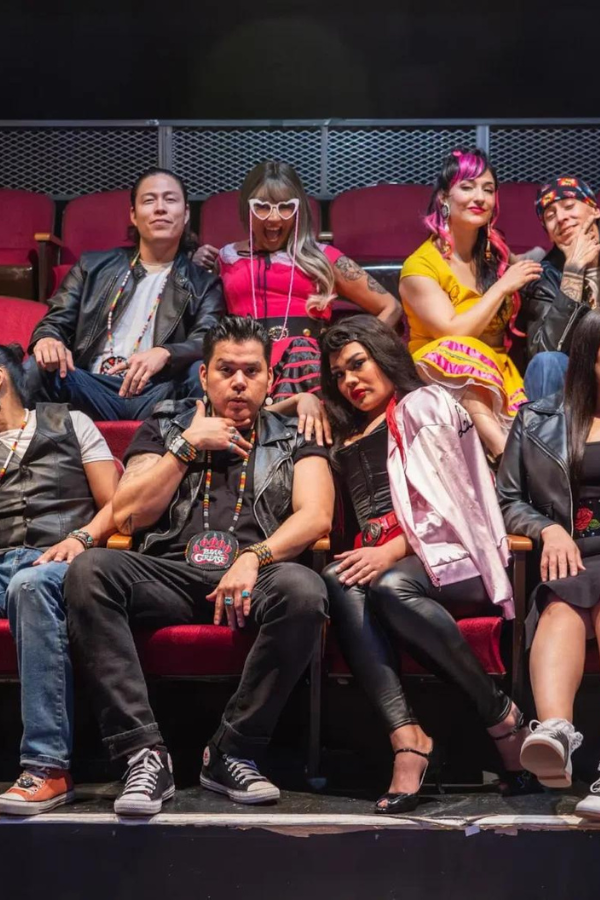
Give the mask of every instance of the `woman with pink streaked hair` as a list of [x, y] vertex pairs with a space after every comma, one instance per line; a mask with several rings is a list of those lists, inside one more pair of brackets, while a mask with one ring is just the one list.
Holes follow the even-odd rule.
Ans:
[[426, 381], [443, 385], [468, 409], [494, 468], [503, 452], [510, 426], [519, 407], [526, 399], [522, 379], [508, 352], [520, 303], [518, 290], [540, 276], [540, 264], [529, 259], [511, 263], [509, 250], [495, 226], [499, 211], [497, 176], [483, 151], [456, 149], [447, 157], [437, 178], [425, 223], [432, 234], [406, 261], [401, 274], [400, 292], [409, 324], [409, 347], [421, 376]]

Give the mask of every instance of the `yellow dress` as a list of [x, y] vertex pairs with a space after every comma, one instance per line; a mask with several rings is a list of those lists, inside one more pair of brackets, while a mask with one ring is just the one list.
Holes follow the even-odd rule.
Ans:
[[[421, 376], [427, 381], [440, 384], [454, 393], [459, 401], [469, 386], [477, 385], [491, 391], [494, 413], [504, 426], [509, 427], [519, 407], [527, 400], [521, 376], [504, 345], [504, 338], [513, 310], [513, 300], [508, 296], [479, 339], [461, 336], [451, 336], [435, 339], [406, 302], [403, 303], [409, 326], [409, 348]], [[424, 276], [435, 280], [449, 297], [458, 314], [473, 307], [482, 298], [479, 293], [460, 283], [430, 237], [403, 264], [401, 279], [411, 276]]]

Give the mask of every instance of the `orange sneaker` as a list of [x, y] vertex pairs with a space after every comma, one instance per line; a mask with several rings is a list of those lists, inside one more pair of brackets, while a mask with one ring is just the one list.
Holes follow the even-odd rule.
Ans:
[[68, 771], [55, 768], [39, 767], [24, 771], [9, 790], [0, 795], [0, 814], [26, 816], [35, 815], [52, 809], [59, 805], [73, 801], [75, 795], [72, 779]]

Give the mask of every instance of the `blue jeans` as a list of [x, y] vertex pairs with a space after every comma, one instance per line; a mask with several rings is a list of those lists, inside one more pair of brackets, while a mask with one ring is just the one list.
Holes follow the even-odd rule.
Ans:
[[529, 363], [525, 372], [524, 381], [524, 387], [528, 400], [533, 401], [564, 390], [565, 377], [569, 359], [566, 354], [556, 351], [545, 351], [535, 355]]
[[0, 617], [9, 619], [10, 629], [16, 643], [21, 684], [21, 708], [23, 731], [20, 751], [22, 767], [41, 766], [69, 769], [72, 747], [73, 721], [73, 683], [62, 584], [68, 567], [66, 563], [51, 562], [38, 567], [32, 565], [43, 551], [22, 547], [0, 552]]

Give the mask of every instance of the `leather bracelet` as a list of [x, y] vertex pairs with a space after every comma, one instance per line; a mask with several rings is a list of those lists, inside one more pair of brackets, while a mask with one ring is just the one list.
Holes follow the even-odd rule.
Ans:
[[190, 464], [196, 459], [197, 453], [197, 449], [180, 434], [169, 443], [167, 450], [180, 461], [186, 464]]
[[79, 541], [83, 546], [85, 550], [93, 548], [95, 542], [93, 537], [86, 531], [79, 529], [75, 529], [68, 534], [66, 538], [73, 538]]
[[259, 562], [259, 570], [275, 562], [273, 555], [267, 543], [265, 542], [260, 542], [249, 546], [241, 551], [240, 555], [250, 552], [256, 556]]

